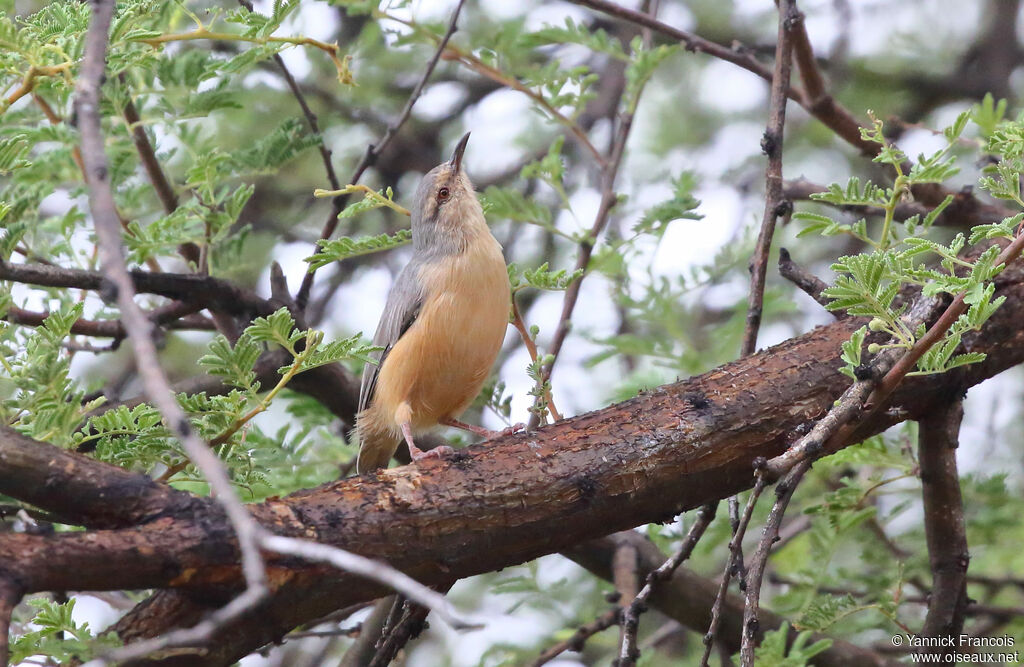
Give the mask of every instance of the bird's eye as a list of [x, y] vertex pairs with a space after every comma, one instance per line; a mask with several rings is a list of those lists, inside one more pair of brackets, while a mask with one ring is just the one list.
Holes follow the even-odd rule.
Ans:
[[450, 191], [448, 187], [443, 187], [438, 190], [437, 199], [441, 202], [446, 201], [450, 196]]

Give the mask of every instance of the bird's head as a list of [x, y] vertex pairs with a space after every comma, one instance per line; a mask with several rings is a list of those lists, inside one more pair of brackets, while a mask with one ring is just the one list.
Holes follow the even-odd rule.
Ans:
[[438, 165], [425, 175], [418, 186], [411, 214], [414, 248], [426, 250], [455, 250], [463, 244], [468, 227], [483, 223], [483, 212], [472, 185], [462, 167], [463, 156], [471, 133], [466, 133], [457, 144], [451, 159]]

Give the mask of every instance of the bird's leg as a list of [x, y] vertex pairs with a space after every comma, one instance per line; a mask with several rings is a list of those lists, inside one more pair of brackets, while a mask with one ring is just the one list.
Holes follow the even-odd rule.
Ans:
[[425, 451], [418, 448], [414, 442], [411, 426], [409, 422], [405, 421], [400, 424], [401, 429], [406, 443], [410, 452], [410, 456], [413, 461], [418, 461], [425, 458], [440, 458], [454, 451], [450, 446], [441, 446]]
[[526, 426], [522, 423], [517, 423], [500, 431], [493, 431], [480, 426], [472, 425], [458, 420], [454, 418], [448, 417], [439, 421], [440, 424], [457, 428], [471, 432], [480, 436], [487, 440], [516, 433], [525, 430]]

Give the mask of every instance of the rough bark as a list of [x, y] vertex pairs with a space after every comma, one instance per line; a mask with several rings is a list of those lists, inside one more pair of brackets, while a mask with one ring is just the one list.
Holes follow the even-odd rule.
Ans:
[[[436, 460], [343, 480], [252, 506], [253, 516], [275, 532], [314, 539], [387, 561], [428, 585], [502, 568], [643, 523], [668, 520], [679, 512], [731, 494], [751, 485], [753, 458], [780, 454], [798, 431], [825, 413], [850, 380], [838, 373], [840, 344], [860, 322], [840, 321], [694, 378], [668, 385], [630, 400], [544, 428], [536, 433], [510, 436]], [[172, 621], [189, 622], [203, 612], [203, 604], [221, 601], [241, 584], [234, 536], [217, 505], [201, 501], [185, 509], [174, 509], [136, 528], [43, 536], [11, 535], [0, 544], [0, 577], [25, 590], [172, 588], [180, 592], [159, 593], [116, 626], [125, 639], [163, 632]], [[346, 605], [381, 596], [382, 588], [342, 573], [270, 556], [267, 568], [276, 591], [268, 602], [219, 634], [202, 654], [149, 660], [146, 664], [224, 665], [281, 636], [292, 628]], [[986, 361], [945, 375], [909, 379], [890, 399], [896, 410], [880, 411], [849, 438], [852, 444], [901, 420], [924, 414], [939, 401], [1024, 360], [1024, 283], [1019, 263], [1000, 278], [998, 292], [1009, 298], [989, 324], [966, 344], [972, 349], [990, 354]], [[54, 509], [48, 495], [32, 499], [43, 509]], [[83, 457], [81, 466], [106, 467]]]

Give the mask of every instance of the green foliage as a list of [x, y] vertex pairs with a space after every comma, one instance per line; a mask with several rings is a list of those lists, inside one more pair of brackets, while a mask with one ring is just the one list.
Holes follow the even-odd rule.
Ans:
[[673, 187], [673, 194], [672, 198], [656, 205], [647, 210], [641, 219], [634, 227], [634, 232], [653, 235], [660, 238], [664, 233], [669, 223], [677, 219], [697, 220], [702, 219], [702, 215], [694, 211], [701, 203], [691, 194], [696, 185], [696, 179], [692, 173], [685, 172], [672, 181]]
[[33, 330], [25, 339], [19, 353], [3, 362], [8, 375], [6, 379], [14, 388], [14, 392], [2, 405], [5, 421], [23, 433], [39, 440], [65, 445], [71, 441], [73, 433], [88, 412], [102, 403], [103, 399], [85, 401], [85, 393], [70, 376], [71, 358], [65, 353], [63, 342], [69, 337], [72, 325], [82, 316], [83, 306], [80, 302], [53, 310], [40, 327]]
[[30, 620], [35, 629], [14, 637], [10, 647], [10, 664], [20, 664], [30, 658], [47, 658], [59, 664], [67, 664], [74, 660], [86, 662], [98, 654], [122, 644], [114, 631], [95, 636], [88, 623], [76, 623], [72, 618], [75, 600], [60, 604], [39, 597], [29, 599], [27, 604], [37, 611]]
[[535, 289], [550, 291], [564, 291], [584, 274], [584, 270], [580, 269], [571, 272], [566, 269], [562, 269], [555, 271], [550, 270], [546, 262], [535, 269], [520, 269], [514, 262], [508, 266], [509, 278], [513, 293], [530, 286]]
[[321, 251], [305, 259], [310, 265], [310, 270], [318, 269], [331, 263], [349, 258], [378, 252], [401, 246], [410, 242], [412, 237], [410, 230], [403, 229], [392, 235], [386, 234], [356, 238], [342, 237], [335, 239], [319, 240], [318, 245]]
[[511, 403], [513, 398], [512, 394], [506, 392], [506, 382], [492, 378], [486, 382], [480, 393], [474, 401], [474, 406], [486, 408], [490, 410], [506, 423], [511, 423]]
[[[905, 285], [920, 285], [925, 295], [965, 293], [969, 309], [918, 361], [915, 374], [940, 373], [985, 359], [983, 354], [974, 352], [956, 353], [966, 332], [979, 329], [1003, 303], [1004, 297], [994, 298], [992, 279], [1003, 267], [993, 265], [1000, 249], [993, 245], [970, 263], [959, 256], [966, 243], [965, 235], [957, 234], [948, 246], [927, 236], [937, 218], [952, 201], [951, 195], [922, 218], [916, 215], [904, 221], [902, 237], [893, 223], [896, 206], [908, 195], [912, 186], [943, 182], [958, 172], [950, 151], [967, 126], [971, 113], [963, 112], [943, 134], [948, 146], [928, 156], [920, 155], [905, 175], [906, 156], [885, 141], [880, 120], [874, 120], [873, 126], [862, 130], [862, 137], [882, 145], [877, 161], [889, 165], [897, 172], [893, 187], [886, 188], [851, 177], [844, 189], [836, 183], [813, 199], [839, 206], [870, 206], [882, 209], [885, 217], [880, 239], [871, 238], [863, 219], [851, 225], [839, 222], [826, 215], [804, 212], [793, 216], [808, 223], [800, 233], [827, 236], [846, 233], [872, 246], [875, 251], [840, 258], [831, 268], [840, 275], [823, 294], [831, 299], [829, 310], [844, 310], [847, 314], [872, 318], [871, 331], [883, 331], [891, 335], [891, 343], [870, 345], [868, 350], [873, 354], [888, 346], [910, 349], [925, 332], [918, 327], [913, 328], [902, 318], [903, 307], [896, 307], [896, 297]], [[1004, 158], [994, 167], [1000, 176], [983, 178], [982, 186], [1007, 199], [1019, 199], [1019, 181], [1023, 165]], [[1024, 154], [1024, 132], [1017, 125], [1002, 123], [989, 139], [989, 149], [1004, 154]], [[971, 231], [971, 242], [992, 238], [1012, 238], [1015, 224], [1023, 217], [1018, 214], [998, 224], [980, 225]], [[863, 331], [859, 331], [857, 339], [844, 346], [845, 374], [852, 376], [852, 366], [859, 365]], [[938, 269], [923, 262], [928, 259], [938, 260]]]

